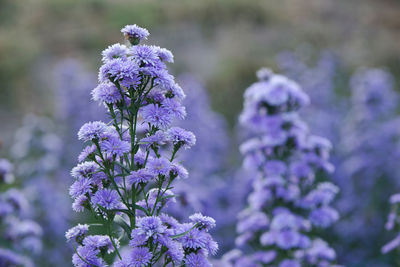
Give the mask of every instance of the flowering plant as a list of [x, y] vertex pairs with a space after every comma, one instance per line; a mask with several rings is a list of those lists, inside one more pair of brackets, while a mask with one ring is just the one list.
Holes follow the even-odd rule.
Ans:
[[257, 73], [260, 81], [250, 86], [245, 93], [244, 109], [240, 117], [240, 121], [249, 131], [254, 136], [240, 146], [240, 150], [245, 157], [244, 162], [244, 167], [251, 170], [257, 170], [257, 175], [252, 179], [253, 189], [248, 198], [248, 207], [240, 213], [237, 228], [239, 235], [236, 241], [236, 245], [247, 254], [243, 256], [239, 250], [233, 250], [222, 258], [223, 266], [262, 266], [266, 264], [283, 267], [290, 266], [332, 266], [336, 256], [334, 250], [316, 234], [318, 228], [324, 228], [329, 226], [338, 219], [338, 213], [329, 205], [339, 191], [336, 186], [326, 180], [325, 174], [333, 171], [333, 167], [329, 162], [329, 151], [331, 146], [329, 141], [321, 137], [310, 135], [306, 125], [299, 117], [297, 111], [309, 102], [308, 97], [296, 83], [283, 76], [275, 74], [264, 68]]
[[[115, 266], [152, 266], [158, 263], [164, 266], [210, 266], [206, 256], [216, 253], [218, 246], [208, 231], [216, 225], [214, 219], [197, 213], [189, 217], [190, 222], [182, 223], [163, 212], [164, 208], [175, 201], [175, 196], [172, 190], [174, 180], [188, 178], [188, 172], [177, 160], [179, 151], [193, 146], [196, 140], [194, 134], [179, 127], [170, 127], [175, 118], [183, 119], [187, 113], [181, 102], [185, 95], [181, 88], [167, 71], [166, 62], [173, 62], [173, 54], [165, 48], [138, 44], [149, 36], [148, 31], [135, 25], [128, 25], [121, 30], [131, 45], [115, 44], [103, 51], [103, 63], [99, 73], [100, 84], [92, 91], [93, 99], [102, 103], [107, 107], [111, 121], [107, 123], [97, 121], [85, 123], [78, 132], [78, 137], [89, 144], [78, 157], [79, 164], [70, 171], [75, 180], [70, 189], [70, 194], [74, 200], [73, 209], [78, 212], [88, 209], [96, 220], [96, 224], [77, 225], [66, 233], [67, 240], [74, 240], [78, 245], [72, 261], [75, 266], [104, 266], [111, 262]], [[104, 235], [88, 235], [88, 230], [99, 225], [104, 229]], [[116, 254], [117, 260], [110, 260], [106, 255], [112, 253]], [[120, 249], [120, 243], [129, 243], [129, 248]]]

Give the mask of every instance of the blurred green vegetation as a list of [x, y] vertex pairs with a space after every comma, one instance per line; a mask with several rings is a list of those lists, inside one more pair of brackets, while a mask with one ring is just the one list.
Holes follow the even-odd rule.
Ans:
[[279, 1], [251, 0], [205, 0], [201, 1], [181, 0], [158, 1], [154, 0], [87, 0], [83, 1], [65, 0], [0, 0], [0, 119], [12, 129], [15, 122], [26, 112], [50, 114], [54, 104], [50, 103], [52, 71], [55, 62], [66, 57], [80, 58], [90, 70], [96, 71], [100, 63], [100, 53], [106, 46], [122, 40], [119, 29], [126, 24], [138, 24], [149, 29], [151, 33], [151, 42], [170, 49], [175, 54], [176, 62], [172, 67], [174, 73], [192, 72], [205, 81], [210, 92], [214, 108], [225, 115], [233, 127], [242, 103], [242, 93], [248, 84], [254, 80], [254, 72], [261, 66], [275, 67], [275, 56], [281, 51], [294, 48], [305, 43], [318, 50], [329, 48], [338, 54], [349, 71], [361, 66], [387, 66], [395, 75], [400, 73], [400, 2], [395, 0], [336, 0], [283, 0]]

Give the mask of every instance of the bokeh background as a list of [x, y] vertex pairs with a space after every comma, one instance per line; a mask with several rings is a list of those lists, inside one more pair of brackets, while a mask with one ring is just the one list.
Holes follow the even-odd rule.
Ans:
[[[158, 1], [154, 0], [87, 0], [83, 1], [65, 0], [0, 0], [0, 117], [1, 125], [0, 138], [2, 145], [0, 156], [22, 160], [15, 147], [16, 139], [22, 136], [39, 120], [40, 130], [44, 132], [61, 131], [68, 134], [59, 138], [62, 143], [75, 136], [79, 123], [69, 121], [71, 117], [64, 99], [90, 98], [90, 91], [95, 86], [97, 70], [101, 63], [100, 52], [111, 44], [122, 41], [120, 30], [125, 24], [136, 24], [148, 28], [151, 34], [150, 42], [169, 49], [174, 53], [175, 63], [169, 67], [175, 75], [190, 74], [201, 82], [207, 90], [212, 109], [222, 115], [226, 122], [229, 139], [227, 173], [240, 167], [241, 158], [237, 148], [240, 138], [237, 133], [237, 117], [242, 108], [243, 92], [255, 79], [255, 71], [264, 66], [291, 74], [288, 70], [300, 62], [313, 70], [306, 76], [306, 80], [319, 79], [319, 85], [308, 86], [310, 96], [317, 95], [319, 90], [333, 90], [325, 99], [311, 98], [317, 108], [309, 111], [307, 121], [324, 120], [323, 124], [311, 123], [319, 134], [330, 134], [334, 147], [333, 160], [338, 170], [336, 179], [343, 192], [355, 173], [347, 174], [347, 169], [354, 167], [353, 163], [344, 163], [356, 149], [351, 146], [359, 136], [377, 126], [372, 124], [364, 130], [365, 123], [352, 131], [353, 139], [344, 141], [343, 134], [357, 122], [348, 119], [353, 116], [351, 77], [359, 68], [382, 68], [393, 76], [393, 90], [399, 91], [400, 59], [400, 2], [396, 0], [283, 0], [279, 1], [247, 0]], [[386, 234], [383, 225], [390, 206], [387, 202], [391, 194], [400, 191], [400, 182], [384, 182], [372, 187], [373, 203], [364, 209], [372, 212], [358, 222], [367, 218], [372, 227], [383, 228], [362, 239], [357, 239], [342, 246], [342, 237], [336, 234], [327, 235], [338, 252], [339, 262], [352, 266], [395, 266], [396, 255], [382, 256], [378, 249], [395, 234]], [[376, 177], [392, 181], [399, 178], [394, 172], [397, 158], [393, 156], [375, 168], [377, 172]], [[63, 177], [65, 183], [69, 184], [67, 172], [74, 166], [75, 158], [63, 159], [52, 167], [62, 165], [64, 175], [54, 174], [61, 170], [49, 168], [53, 176]], [[335, 64], [334, 72], [327, 77], [321, 77], [318, 62], [325, 55], [329, 55], [329, 60]], [[373, 162], [387, 153], [383, 152], [381, 143], [368, 150], [369, 160]], [[96, 107], [83, 105], [75, 113], [97, 116]], [[387, 137], [385, 152], [400, 148], [389, 143], [398, 140], [396, 135]], [[340, 203], [349, 199], [339, 197], [338, 204], [346, 215], [346, 205]], [[342, 227], [349, 229], [345, 224], [335, 229], [349, 235]], [[49, 151], [53, 153], [66, 154], [55, 149], [50, 145]], [[315, 116], [324, 112], [329, 113], [333, 117]], [[376, 135], [371, 139], [380, 140], [379, 130], [375, 130]], [[397, 110], [391, 114], [391, 119], [397, 118]], [[326, 124], [332, 125], [333, 129], [326, 131]], [[400, 135], [395, 123], [392, 130]], [[234, 244], [228, 244], [222, 251], [229, 249]], [[225, 182], [234, 175], [225, 175]], [[384, 171], [392, 174], [383, 174], [383, 168], [392, 168]], [[365, 201], [364, 195], [355, 201]], [[296, 57], [293, 62], [287, 59], [292, 56]], [[304, 77], [298, 81], [307, 84]], [[15, 133], [25, 124], [24, 130]], [[78, 151], [70, 147], [71, 153]], [[375, 217], [380, 217], [375, 225]], [[78, 91], [70, 88], [80, 87]], [[43, 122], [44, 117], [50, 121]], [[65, 257], [70, 258], [67, 251]]]

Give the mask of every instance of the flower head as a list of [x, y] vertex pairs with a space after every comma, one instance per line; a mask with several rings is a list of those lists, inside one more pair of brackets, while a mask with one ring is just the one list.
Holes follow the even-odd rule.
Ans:
[[123, 29], [122, 27], [121, 31], [124, 35], [129, 41], [132, 45], [136, 45], [139, 44], [140, 41], [145, 40], [146, 40], [149, 35], [149, 33], [147, 29], [143, 28], [140, 27], [135, 24], [133, 25], [126, 25]]

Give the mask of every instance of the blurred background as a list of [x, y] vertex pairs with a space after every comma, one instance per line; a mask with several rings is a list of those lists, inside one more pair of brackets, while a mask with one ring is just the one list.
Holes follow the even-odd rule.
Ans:
[[[137, 24], [150, 30], [149, 43], [170, 49], [175, 57], [175, 63], [169, 67], [174, 75], [188, 75], [200, 82], [208, 95], [211, 108], [222, 116], [229, 145], [222, 157], [226, 157], [223, 181], [232, 180], [242, 161], [236, 146], [241, 140], [237, 133], [237, 117], [242, 108], [244, 90], [255, 81], [255, 71], [264, 66], [285, 74], [299, 82], [310, 96], [313, 104], [304, 113], [304, 119], [310, 123], [311, 131], [330, 138], [334, 147], [332, 158], [337, 170], [334, 179], [343, 192], [336, 204], [344, 219], [334, 232], [326, 237], [337, 251], [339, 262], [351, 266], [395, 266], [396, 255], [381, 255], [380, 248], [396, 234], [385, 233], [384, 224], [390, 208], [388, 202], [390, 195], [400, 190], [400, 184], [396, 166], [400, 155], [397, 93], [399, 89], [400, 61], [400, 2], [396, 0], [283, 0], [279, 1], [247, 0], [160, 1], [152, 0], [88, 0], [84, 1], [62, 0], [0, 0], [0, 140], [2, 144], [0, 155], [13, 160], [17, 167], [17, 175], [25, 178], [49, 176], [60, 193], [67, 192], [70, 182], [68, 172], [74, 166], [80, 147], [74, 145], [76, 133], [82, 123], [88, 120], [101, 118], [103, 110], [95, 104], [89, 104], [90, 92], [96, 85], [97, 70], [101, 64], [101, 51], [111, 44], [124, 41], [119, 30], [126, 24]], [[378, 94], [380, 110], [391, 109], [382, 116], [366, 116], [360, 105], [373, 103], [363, 99], [356, 87], [366, 79], [372, 79], [374, 97]], [[50, 198], [47, 202], [59, 205], [65, 202], [65, 221], [70, 222], [70, 203], [61, 197], [56, 201]], [[364, 203], [358, 218], [350, 216], [356, 208], [347, 203]], [[46, 145], [34, 143], [38, 136], [44, 136]], [[367, 230], [354, 234], [360, 225], [367, 225]], [[233, 247], [229, 242], [222, 247], [223, 252]], [[61, 231], [59, 226], [55, 231], [61, 233], [61, 241], [67, 226]], [[59, 252], [69, 261], [70, 252]], [[373, 68], [377, 71], [376, 75], [367, 72]], [[46, 223], [54, 226], [53, 218]], [[365, 170], [367, 164], [374, 172]], [[44, 223], [45, 232], [51, 228]]]

